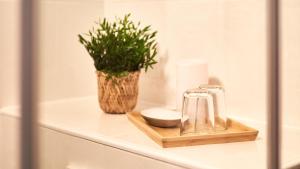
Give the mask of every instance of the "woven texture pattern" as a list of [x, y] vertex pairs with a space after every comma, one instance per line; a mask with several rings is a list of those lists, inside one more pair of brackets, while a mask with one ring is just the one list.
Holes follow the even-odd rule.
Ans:
[[107, 79], [107, 75], [101, 71], [97, 71], [98, 83], [98, 97], [99, 103], [101, 108], [104, 112], [109, 113], [117, 114], [124, 113], [132, 111], [135, 107], [137, 102], [138, 92], [138, 86], [139, 76], [140, 72], [138, 71], [130, 73], [127, 76], [118, 78], [114, 77], [110, 78], [112, 79]]

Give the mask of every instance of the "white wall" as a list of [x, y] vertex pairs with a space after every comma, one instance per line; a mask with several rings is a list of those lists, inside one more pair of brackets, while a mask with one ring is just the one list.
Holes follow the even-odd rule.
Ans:
[[[144, 100], [166, 104], [175, 105], [175, 63], [179, 58], [194, 57], [198, 57], [207, 60], [209, 64], [210, 77], [219, 79], [225, 86], [227, 93], [227, 99], [228, 109], [230, 114], [265, 121], [266, 117], [266, 21], [266, 2], [259, 0], [191, 0], [187, 1], [183, 0], [163, 0], [159, 1], [155, 0], [148, 1], [128, 0], [113, 0], [107, 2], [105, 8], [105, 15], [109, 17], [119, 16], [129, 12], [133, 14], [135, 20], [141, 20], [146, 24], [150, 24], [159, 31], [159, 42], [163, 46], [159, 55], [161, 62], [156, 69], [146, 75], [142, 75], [140, 98]], [[300, 32], [298, 19], [300, 15], [300, 1], [294, 0], [285, 0], [283, 4], [283, 51], [283, 67], [282, 71], [283, 77], [283, 120], [284, 124], [299, 126], [300, 113], [297, 110], [297, 106], [300, 102], [299, 96], [300, 70], [298, 66], [300, 63]]]
[[41, 60], [40, 64], [41, 90], [41, 100], [54, 100], [59, 98], [76, 97], [90, 95], [94, 95], [96, 92], [96, 81], [92, 59], [86, 54], [85, 50], [78, 41], [78, 33], [86, 33], [91, 27], [94, 22], [103, 16], [103, 1], [99, 0], [98, 1], [92, 0], [85, 1], [73, 0], [63, 0], [59, 1], [55, 0], [43, 0], [41, 7]]
[[19, 32], [18, 28], [19, 22], [18, 18], [19, 12], [18, 14], [19, 8], [19, 2], [16, 0], [0, 0], [0, 19], [1, 23], [0, 34], [0, 52], [1, 50], [0, 57], [0, 106], [16, 104], [18, 102], [19, 84], [19, 80], [18, 76], [19, 70], [19, 58], [17, 57], [19, 53], [19, 40], [18, 42]]
[[300, 126], [299, 120], [300, 118], [300, 113], [299, 109], [300, 101], [300, 24], [299, 20], [300, 16], [300, 0], [285, 0], [282, 6], [283, 7], [282, 12], [283, 13], [282, 18], [282, 56], [283, 54], [282, 62], [283, 66], [282, 67], [282, 82], [283, 92], [282, 96], [283, 104], [283, 113], [282, 115], [284, 123], [295, 126]]
[[[40, 77], [40, 100], [51, 100], [69, 97], [77, 97], [96, 94], [96, 83], [94, 69], [92, 66], [92, 61], [78, 41], [78, 33], [84, 33], [90, 28], [92, 23], [103, 16], [103, 0], [90, 0], [86, 1], [72, 0], [42, 0], [40, 6], [41, 6], [40, 13], [40, 53], [39, 57]], [[15, 0], [0, 0], [0, 19], [2, 23], [0, 33], [1, 37], [0, 44], [1, 58], [0, 67], [0, 80], [1, 84], [0, 93], [0, 107], [10, 105], [18, 104], [19, 98], [19, 52], [20, 54], [19, 45], [19, 1]]]
[[[160, 63], [148, 73], [142, 75], [140, 86], [140, 100], [175, 106], [175, 63], [179, 58], [188, 57], [198, 57], [209, 61], [210, 76], [218, 79], [226, 86], [228, 110], [232, 114], [264, 121], [266, 113], [266, 38], [265, 1], [257, 0], [132, 0], [90, 0], [86, 1], [76, 0], [42, 0], [41, 5], [41, 46], [40, 50], [41, 100], [51, 100], [68, 97], [76, 97], [96, 94], [97, 89], [95, 76], [91, 58], [77, 40], [77, 34], [85, 32], [93, 26], [93, 22], [104, 15], [108, 17], [122, 16], [126, 13], [131, 12], [135, 20], [140, 20], [145, 24], [150, 24], [159, 31], [160, 51], [159, 55]], [[300, 4], [299, 0], [284, 0], [283, 7], [283, 60], [283, 116], [285, 124], [300, 126], [298, 121], [300, 114], [296, 109], [299, 102], [300, 91], [298, 87], [300, 83], [299, 57], [300, 53], [300, 26], [298, 21]], [[1, 37], [0, 44], [1, 52], [0, 73], [1, 89], [0, 106], [16, 104], [18, 100], [18, 40], [17, 0], [0, 0], [0, 17], [3, 22], [0, 33]]]

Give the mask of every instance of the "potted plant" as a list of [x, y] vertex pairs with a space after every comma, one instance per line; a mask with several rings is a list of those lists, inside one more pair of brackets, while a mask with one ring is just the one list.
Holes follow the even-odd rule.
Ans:
[[115, 22], [110, 22], [105, 18], [97, 24], [98, 25], [84, 35], [78, 35], [79, 41], [85, 48], [94, 61], [94, 65], [97, 71], [98, 87], [98, 98], [101, 109], [107, 113], [125, 113], [133, 110], [137, 103], [138, 91], [138, 82], [141, 69], [144, 69], [146, 73], [149, 68], [153, 68], [153, 65], [157, 63], [155, 59], [157, 52], [157, 45], [155, 38], [158, 31], [152, 31], [150, 26], [142, 27], [139, 21], [137, 24], [130, 20], [130, 13], [121, 18], [116, 18]]

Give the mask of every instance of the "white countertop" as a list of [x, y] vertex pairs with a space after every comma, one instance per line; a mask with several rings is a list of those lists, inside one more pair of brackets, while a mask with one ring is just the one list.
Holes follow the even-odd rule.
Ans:
[[[265, 127], [264, 123], [259, 123], [243, 119], [244, 123], [259, 130], [257, 141], [220, 144], [192, 146], [188, 147], [168, 148], [162, 148], [153, 141], [146, 135], [137, 128], [127, 119], [126, 115], [116, 115], [106, 114], [100, 111], [96, 97], [85, 97], [87, 98], [69, 99], [44, 103], [41, 107], [40, 122], [42, 126], [81, 138], [127, 151], [151, 158], [188, 168], [202, 168], [239, 169], [253, 169], [266, 168], [266, 150]], [[283, 157], [283, 167], [288, 167], [300, 163], [300, 146], [297, 145], [300, 143], [300, 129], [294, 128], [283, 128], [283, 143], [282, 147]], [[5, 115], [18, 116], [18, 110], [14, 107], [1, 108], [0, 112]], [[150, 107], [146, 105], [142, 107]], [[242, 120], [235, 117], [235, 119]]]

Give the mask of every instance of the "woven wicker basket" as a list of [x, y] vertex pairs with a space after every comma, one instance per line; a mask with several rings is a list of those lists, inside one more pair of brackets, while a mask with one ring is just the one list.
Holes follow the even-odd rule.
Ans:
[[137, 102], [138, 92], [138, 83], [140, 71], [132, 72], [127, 75], [128, 76], [118, 78], [114, 77], [111, 79], [107, 79], [107, 74], [104, 73], [100, 71], [97, 71], [98, 83], [98, 98], [100, 106], [103, 111], [107, 113], [119, 114], [128, 112], [132, 111], [135, 107]]

